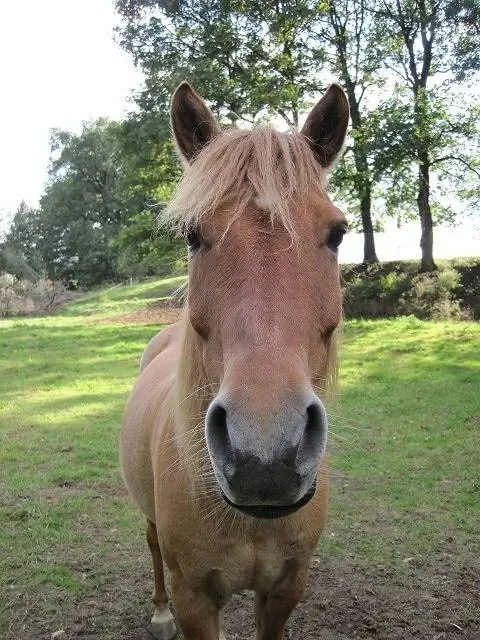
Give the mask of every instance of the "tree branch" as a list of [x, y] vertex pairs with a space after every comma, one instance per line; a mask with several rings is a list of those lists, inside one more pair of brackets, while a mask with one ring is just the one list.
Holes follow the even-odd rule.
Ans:
[[449, 155], [434, 159], [430, 162], [430, 166], [446, 161], [451, 160], [459, 162], [465, 166], [471, 171], [480, 179], [480, 170], [479, 170], [472, 166], [469, 162], [462, 158], [457, 156]]

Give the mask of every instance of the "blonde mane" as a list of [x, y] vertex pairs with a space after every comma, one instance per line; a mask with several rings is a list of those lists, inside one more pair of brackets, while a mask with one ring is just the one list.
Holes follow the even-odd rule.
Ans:
[[295, 236], [295, 225], [292, 219], [292, 203], [301, 204], [312, 191], [324, 190], [328, 174], [315, 159], [305, 136], [299, 133], [284, 133], [265, 126], [249, 130], [229, 130], [212, 140], [201, 152], [192, 165], [188, 166], [173, 198], [160, 217], [160, 223], [181, 231], [188, 225], [197, 223], [226, 203], [232, 206], [232, 219], [238, 217], [253, 200], [262, 208], [268, 209], [272, 220], [280, 220], [291, 236]]

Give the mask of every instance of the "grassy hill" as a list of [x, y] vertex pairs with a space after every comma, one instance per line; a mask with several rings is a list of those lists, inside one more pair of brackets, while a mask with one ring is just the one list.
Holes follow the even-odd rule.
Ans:
[[186, 281], [186, 275], [158, 280], [150, 280], [129, 285], [121, 284], [99, 289], [79, 298], [60, 311], [57, 315], [63, 317], [69, 317], [88, 316], [94, 318], [111, 318], [117, 315], [130, 313], [156, 305], [160, 301], [169, 299]]

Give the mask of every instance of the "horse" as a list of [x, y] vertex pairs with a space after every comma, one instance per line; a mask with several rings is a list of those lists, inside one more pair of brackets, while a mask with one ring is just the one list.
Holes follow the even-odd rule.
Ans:
[[[188, 286], [181, 319], [154, 337], [143, 354], [140, 373], [126, 405], [120, 441], [121, 468], [128, 491], [147, 519], [147, 540], [153, 561], [155, 610], [150, 628], [158, 640], [171, 640], [178, 626], [187, 640], [224, 640], [223, 608], [232, 595], [246, 589], [255, 591], [256, 640], [281, 640], [288, 618], [306, 589], [311, 559], [326, 521], [328, 495], [326, 395], [333, 389], [337, 362], [336, 335], [343, 311], [337, 251], [347, 227], [345, 215], [330, 200], [326, 187], [329, 173], [342, 152], [349, 118], [349, 103], [341, 87], [333, 83], [310, 112], [300, 132], [280, 132], [270, 127], [222, 130], [207, 105], [188, 83], [181, 83], [171, 100], [171, 128], [185, 172], [161, 222], [184, 234], [188, 248]], [[169, 571], [173, 618], [164, 581], [164, 562]]]

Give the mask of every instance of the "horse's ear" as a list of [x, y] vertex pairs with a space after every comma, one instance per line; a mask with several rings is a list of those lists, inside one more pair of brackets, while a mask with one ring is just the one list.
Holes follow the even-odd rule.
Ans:
[[348, 100], [344, 91], [338, 84], [332, 84], [322, 98], [313, 108], [307, 118], [301, 132], [307, 139], [318, 162], [326, 168], [334, 164], [343, 147], [349, 120], [350, 111]]
[[175, 141], [182, 159], [188, 164], [192, 163], [203, 147], [213, 138], [221, 132], [213, 115], [202, 99], [187, 82], [182, 82], [173, 94], [171, 104], [171, 124]]

